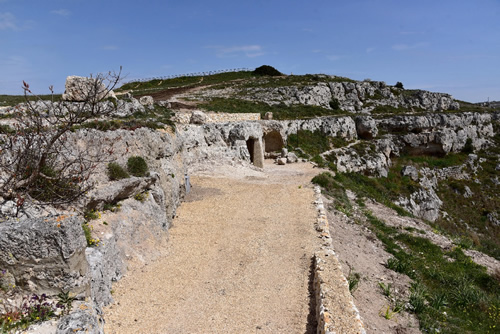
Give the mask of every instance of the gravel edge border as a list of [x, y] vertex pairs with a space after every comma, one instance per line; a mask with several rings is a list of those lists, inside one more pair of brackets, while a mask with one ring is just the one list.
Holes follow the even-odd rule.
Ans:
[[316, 300], [317, 334], [324, 334], [342, 333], [346, 334], [353, 333], [366, 334], [365, 329], [358, 310], [349, 289], [348, 281], [342, 272], [340, 263], [333, 248], [332, 239], [329, 230], [329, 225], [319, 186], [314, 186], [315, 199], [314, 203], [318, 213], [315, 226], [321, 240], [320, 248], [314, 253], [314, 292]]

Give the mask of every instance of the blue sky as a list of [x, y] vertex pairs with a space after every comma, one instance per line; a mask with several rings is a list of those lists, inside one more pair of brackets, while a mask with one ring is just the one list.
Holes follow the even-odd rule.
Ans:
[[54, 85], [56, 92], [63, 92], [66, 75], [79, 75], [116, 70], [122, 65], [128, 80], [147, 77], [236, 68], [254, 68], [264, 64], [270, 65], [287, 74], [325, 73], [345, 76], [359, 80], [368, 78], [394, 84], [400, 80], [406, 88], [417, 88], [449, 93], [458, 99], [473, 102], [500, 99], [500, 0], [424, 0], [414, 1], [370, 0], [330, 1], [260, 0], [233, 1], [220, 0], [136, 1], [120, 0], [0, 0], [0, 94], [22, 94], [21, 81], [26, 80], [37, 93], [48, 93], [48, 85]]

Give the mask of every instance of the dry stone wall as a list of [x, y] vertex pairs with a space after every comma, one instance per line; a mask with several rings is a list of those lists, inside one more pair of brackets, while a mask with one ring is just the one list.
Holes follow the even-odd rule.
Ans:
[[[261, 119], [261, 115], [258, 113], [208, 113], [197, 111], [203, 114], [203, 124], [208, 123], [219, 123], [234, 122], [253, 121], [257, 121]], [[177, 122], [181, 124], [187, 124], [192, 123], [192, 117], [195, 112], [177, 112], [175, 116]]]
[[314, 190], [316, 195], [315, 203], [318, 213], [317, 221], [315, 225], [321, 239], [321, 247], [314, 255], [314, 291], [316, 300], [317, 334], [331, 334], [335, 333], [356, 334], [365, 334], [366, 332], [357, 308], [350, 292], [347, 280], [343, 274], [340, 263], [333, 248], [326, 212], [321, 197], [321, 192], [320, 187], [316, 186]]

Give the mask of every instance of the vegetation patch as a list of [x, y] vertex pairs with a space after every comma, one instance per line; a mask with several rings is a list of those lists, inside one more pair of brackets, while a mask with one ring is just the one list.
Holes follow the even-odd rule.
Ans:
[[328, 196], [333, 200], [332, 206], [337, 210], [344, 213], [348, 216], [351, 216], [353, 208], [347, 195], [344, 187], [341, 186], [329, 172], [325, 172], [320, 174], [319, 174], [312, 179], [312, 182], [322, 187], [323, 189], [323, 193]]
[[369, 213], [365, 212], [372, 230], [384, 244], [388, 252], [395, 256], [388, 261], [387, 266], [391, 269], [405, 274], [415, 280], [411, 287], [407, 310], [416, 314], [420, 321], [420, 328], [425, 332], [458, 333], [470, 332], [479, 333], [494, 333], [500, 317], [499, 309], [500, 303], [500, 283], [487, 274], [485, 268], [476, 264], [457, 247], [450, 250], [444, 251], [427, 239], [402, 232], [385, 224]]
[[48, 320], [55, 317], [57, 313], [65, 313], [68, 307], [68, 304], [64, 304], [60, 302], [51, 302], [46, 294], [39, 295], [33, 294], [33, 295], [24, 297], [20, 306], [9, 307], [5, 305], [5, 310], [0, 315], [0, 333], [6, 333], [13, 332], [20, 329], [27, 329], [30, 325]]
[[111, 181], [118, 180], [130, 177], [129, 173], [121, 166], [118, 163], [112, 162], [108, 164], [107, 169], [108, 176]]
[[307, 154], [311, 156], [315, 156], [327, 151], [331, 148], [330, 143], [330, 139], [321, 132], [317, 131], [312, 132], [308, 130], [298, 130], [297, 133], [289, 135], [287, 140], [288, 148], [292, 150], [299, 148]]
[[[390, 319], [406, 305], [406, 311], [415, 313], [420, 321], [420, 329], [425, 332], [456, 333], [474, 332], [481, 333], [492, 333], [496, 331], [500, 317], [500, 282], [492, 276], [488, 275], [485, 268], [476, 264], [457, 246], [451, 249], [443, 250], [426, 238], [389, 226], [369, 212], [364, 210], [367, 226], [384, 245], [386, 249], [392, 256], [385, 264], [388, 268], [407, 275], [414, 280], [409, 292], [408, 301], [391, 301], [387, 308], [387, 315]], [[343, 203], [344, 208], [351, 206], [345, 192], [345, 188], [353, 189], [359, 196], [374, 198], [384, 202], [380, 195], [387, 196], [387, 188], [379, 188], [381, 183], [358, 174], [338, 174], [334, 176], [326, 172], [314, 177], [313, 182], [322, 186], [325, 194], [330, 195], [336, 205]], [[391, 286], [385, 285], [380, 287], [388, 298], [392, 295]], [[389, 184], [393, 182], [383, 182]]]
[[345, 187], [355, 192], [359, 198], [372, 198], [381, 203], [395, 210], [399, 215], [406, 216], [413, 216], [402, 208], [393, 203], [400, 195], [405, 194], [409, 195], [418, 185], [408, 177], [402, 177], [400, 173], [390, 170], [387, 179], [370, 178], [370, 177], [357, 173], [336, 173], [335, 180]]
[[128, 158], [127, 164], [127, 168], [128, 172], [134, 176], [138, 177], [142, 177], [146, 176], [148, 171], [148, 167], [146, 162], [143, 157], [138, 156], [135, 156]]
[[[15, 106], [19, 104], [27, 102], [26, 101], [26, 99], [24, 95], [0, 95], [0, 107]], [[28, 101], [36, 102], [37, 100], [52, 101], [56, 102], [61, 100], [62, 95], [58, 94], [59, 95], [53, 94], [55, 95], [49, 94], [49, 95], [46, 95], [28, 96]]]
[[411, 155], [403, 154], [395, 160], [398, 165], [412, 165], [418, 167], [440, 168], [444, 168], [462, 165], [467, 161], [468, 155], [463, 153], [449, 153], [442, 157], [423, 155]]
[[82, 229], [83, 229], [87, 244], [87, 247], [95, 247], [99, 246], [100, 240], [99, 238], [94, 238], [92, 235], [93, 227], [91, 224], [89, 227], [88, 223], [84, 223], [83, 225], [82, 223]]
[[192, 88], [203, 85], [211, 85], [229, 82], [229, 81], [254, 78], [258, 76], [251, 71], [240, 71], [236, 72], [231, 72], [221, 73], [205, 76], [186, 76], [168, 79], [156, 79], [145, 82], [130, 82], [121, 86], [119, 89], [116, 89], [117, 92], [122, 92], [132, 90], [134, 95], [142, 95], [167, 89], [183, 87], [192, 87]]
[[296, 119], [305, 119], [325, 116], [340, 115], [345, 114], [343, 111], [324, 108], [318, 106], [302, 105], [286, 105], [282, 104], [278, 105], [270, 105], [266, 103], [250, 101], [241, 99], [229, 98], [213, 98], [213, 99], [200, 105], [202, 107], [209, 111], [229, 113], [260, 113], [262, 118], [268, 112], [273, 112], [273, 119], [279, 120]]
[[96, 119], [88, 121], [80, 125], [73, 126], [72, 130], [75, 131], [82, 128], [91, 129], [95, 129], [101, 131], [111, 131], [121, 129], [134, 130], [138, 128], [145, 127], [153, 129], [161, 129], [167, 126], [175, 129], [175, 124], [171, 119], [173, 112], [167, 108], [155, 105], [153, 110], [147, 109], [145, 113], [137, 112], [127, 117], [116, 118], [103, 120]]

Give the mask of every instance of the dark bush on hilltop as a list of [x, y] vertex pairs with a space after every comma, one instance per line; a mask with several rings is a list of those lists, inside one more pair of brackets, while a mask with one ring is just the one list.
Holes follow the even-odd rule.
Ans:
[[263, 65], [255, 69], [253, 73], [257, 75], [268, 76], [282, 76], [283, 74], [273, 67], [268, 65]]
[[148, 167], [146, 162], [142, 157], [138, 156], [133, 156], [128, 159], [127, 166], [128, 172], [133, 175], [139, 177], [146, 176], [147, 170], [148, 172]]
[[403, 85], [404, 84], [398, 81], [395, 85], [396, 88], [404, 89]]

